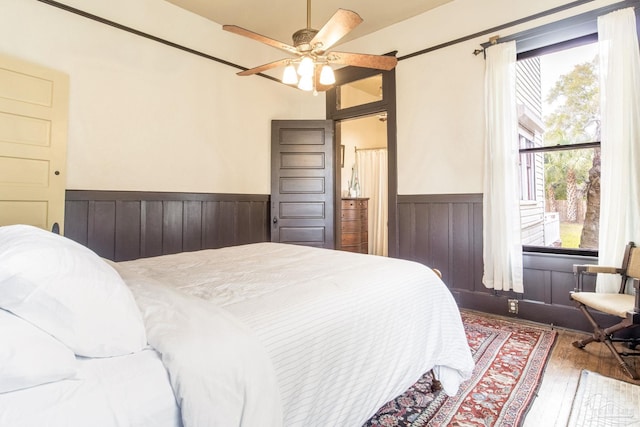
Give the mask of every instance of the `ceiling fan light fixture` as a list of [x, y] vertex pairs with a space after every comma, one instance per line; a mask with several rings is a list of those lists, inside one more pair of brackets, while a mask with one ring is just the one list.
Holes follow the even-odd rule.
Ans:
[[300, 62], [297, 72], [301, 77], [312, 77], [314, 73], [314, 66], [315, 66], [314, 62], [312, 58], [308, 56], [304, 56]]
[[288, 85], [295, 86], [306, 91], [311, 91], [315, 94], [319, 91], [326, 91], [335, 84], [335, 76], [331, 64], [352, 66], [380, 70], [391, 70], [397, 65], [397, 59], [393, 56], [338, 52], [332, 52], [330, 48], [357, 26], [363, 22], [362, 18], [355, 12], [344, 9], [338, 9], [324, 25], [318, 30], [311, 28], [311, 0], [307, 0], [307, 27], [293, 33], [293, 46], [235, 25], [223, 25], [223, 30], [252, 39], [284, 51], [295, 57], [291, 59], [282, 59], [238, 72], [239, 76], [246, 76], [258, 74], [277, 67], [285, 66], [281, 81]]
[[322, 66], [322, 67], [320, 75], [320, 83], [323, 85], [328, 86], [334, 84], [336, 80], [335, 81], [335, 76], [333, 70], [329, 65], [326, 64]]
[[293, 64], [290, 64], [285, 67], [283, 74], [282, 83], [290, 85], [294, 85], [298, 83], [298, 79], [296, 70]]
[[313, 79], [312, 76], [301, 76], [300, 80], [298, 84], [298, 88], [304, 91], [312, 91], [314, 87], [313, 83]]

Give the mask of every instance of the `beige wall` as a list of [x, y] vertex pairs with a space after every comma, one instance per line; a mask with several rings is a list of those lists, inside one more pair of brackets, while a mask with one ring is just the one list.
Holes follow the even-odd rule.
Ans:
[[341, 144], [345, 146], [345, 162], [341, 177], [341, 186], [342, 194], [348, 193], [349, 183], [351, 178], [352, 168], [355, 163], [355, 148], [378, 148], [387, 146], [387, 131], [386, 122], [380, 121], [377, 115], [364, 117], [350, 120], [346, 120], [341, 123]]
[[[190, 191], [240, 193], [269, 193], [270, 119], [324, 118], [324, 95], [316, 97], [258, 77], [237, 77], [233, 68], [185, 53], [34, 1], [8, 0], [0, 2], [0, 51], [65, 72], [71, 77], [67, 189]], [[489, 37], [485, 36], [400, 62], [397, 69], [398, 145], [399, 194], [478, 193], [482, 191], [484, 109], [483, 105], [484, 60], [470, 53]], [[570, 2], [551, 0], [455, 0], [432, 11], [339, 47], [343, 51], [382, 53], [398, 49], [398, 57]], [[255, 66], [281, 57], [279, 52], [222, 31], [219, 26], [161, 0], [66, 0], [67, 4], [169, 40], [245, 66]], [[596, 0], [577, 8], [499, 32], [503, 36], [612, 3], [616, 0]]]
[[[270, 120], [275, 119], [302, 118], [324, 118], [324, 95], [315, 97], [259, 77], [237, 77], [235, 69], [125, 32], [36, 1], [9, 0], [0, 2], [0, 52], [66, 72], [70, 78], [70, 98], [67, 189], [215, 192], [268, 194], [270, 190]], [[263, 49], [254, 50], [255, 43], [222, 31], [220, 26], [160, 0], [66, 0], [69, 5], [171, 41], [241, 65], [252, 66], [272, 60]]]
[[[398, 150], [398, 194], [482, 193], [483, 175], [483, 146], [484, 114], [483, 97], [484, 61], [482, 55], [474, 56], [471, 52], [489, 39], [489, 35], [398, 62], [396, 73], [397, 78]], [[343, 51], [354, 51], [375, 45], [378, 52], [398, 51], [399, 57], [519, 19], [570, 2], [554, 0], [455, 0], [431, 11], [340, 47]], [[499, 32], [500, 37], [616, 2], [597, 0], [580, 7]]]

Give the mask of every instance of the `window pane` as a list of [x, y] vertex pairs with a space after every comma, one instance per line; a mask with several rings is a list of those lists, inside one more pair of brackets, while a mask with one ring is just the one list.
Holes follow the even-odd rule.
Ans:
[[599, 103], [598, 52], [598, 44], [594, 43], [541, 56], [540, 59], [542, 99], [542, 117], [545, 125], [544, 146], [550, 146], [589, 142], [600, 141], [600, 107]]
[[598, 142], [600, 138], [600, 119], [597, 44], [590, 44], [519, 61], [517, 68], [517, 86], [519, 121], [519, 136], [518, 145], [521, 150], [533, 148], [544, 151], [520, 152], [521, 219], [522, 241], [523, 245], [592, 249], [598, 249], [598, 229], [600, 194], [600, 148], [587, 148], [567, 149], [567, 145], [589, 142]]
[[383, 100], [382, 81], [382, 74], [378, 74], [370, 77], [345, 84], [338, 87], [337, 94], [337, 108], [338, 110], [379, 101]]
[[[543, 153], [522, 153], [520, 157], [521, 185], [521, 200], [529, 200], [534, 201], [543, 199], [544, 193], [536, 194], [544, 187], [543, 164]], [[536, 144], [525, 136], [520, 135], [520, 148], [534, 148]]]
[[[599, 214], [599, 175], [600, 165], [599, 148], [548, 152], [544, 154], [545, 170], [545, 188], [546, 192], [545, 209], [545, 233], [549, 234], [544, 244], [570, 248], [580, 248], [597, 249], [598, 229], [597, 219], [599, 215], [594, 215], [594, 208]], [[590, 180], [590, 173], [598, 175]], [[592, 194], [588, 198], [590, 189]]]

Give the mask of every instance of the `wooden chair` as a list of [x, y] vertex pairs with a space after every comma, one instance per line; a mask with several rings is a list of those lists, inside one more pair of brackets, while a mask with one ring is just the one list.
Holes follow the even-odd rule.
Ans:
[[[625, 374], [636, 380], [640, 379], [635, 369], [624, 360], [622, 356], [639, 356], [640, 352], [618, 351], [613, 342], [621, 342], [626, 343], [626, 348], [633, 349], [640, 343], [640, 338], [623, 338], [614, 336], [615, 333], [640, 326], [640, 248], [636, 248], [634, 243], [630, 242], [626, 247], [621, 267], [610, 267], [595, 265], [574, 265], [573, 269], [576, 280], [576, 289], [570, 293], [571, 299], [575, 301], [580, 311], [584, 314], [594, 330], [593, 335], [585, 340], [573, 342], [574, 346], [581, 349], [590, 343], [595, 341], [604, 343], [614, 356]], [[598, 274], [617, 274], [621, 276], [621, 285], [617, 293], [600, 293], [583, 291], [583, 275], [596, 275]], [[590, 310], [594, 310], [623, 318], [620, 322], [605, 328], [601, 327], [594, 318]], [[625, 293], [629, 281], [635, 289], [635, 295], [630, 295]]]

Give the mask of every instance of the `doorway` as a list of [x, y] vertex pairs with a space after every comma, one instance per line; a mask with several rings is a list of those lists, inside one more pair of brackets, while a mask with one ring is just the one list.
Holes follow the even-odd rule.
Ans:
[[[336, 86], [326, 93], [327, 118], [336, 122], [336, 170], [335, 189], [336, 199], [335, 206], [341, 206], [343, 196], [349, 188], [349, 183], [352, 179], [352, 168], [356, 163], [356, 156], [362, 159], [361, 164], [365, 164], [365, 158], [373, 158], [382, 153], [386, 156], [386, 190], [378, 190], [373, 193], [379, 196], [386, 208], [377, 209], [378, 215], [387, 219], [377, 219], [376, 222], [386, 222], [386, 253], [380, 249], [368, 251], [370, 253], [382, 254], [394, 257], [398, 255], [397, 204], [396, 107], [395, 102], [395, 70], [384, 71], [353, 67], [346, 67], [336, 71]], [[335, 226], [336, 230], [336, 242], [340, 242], [338, 235], [342, 234], [341, 219], [342, 213], [336, 208]], [[358, 181], [364, 172], [358, 171]], [[364, 194], [360, 186], [360, 197]]]
[[363, 199], [367, 207], [367, 253], [382, 256], [388, 256], [388, 162], [387, 139], [387, 116], [386, 112], [344, 120], [339, 123], [338, 142], [340, 147], [341, 167], [341, 193], [343, 200], [354, 197]]

